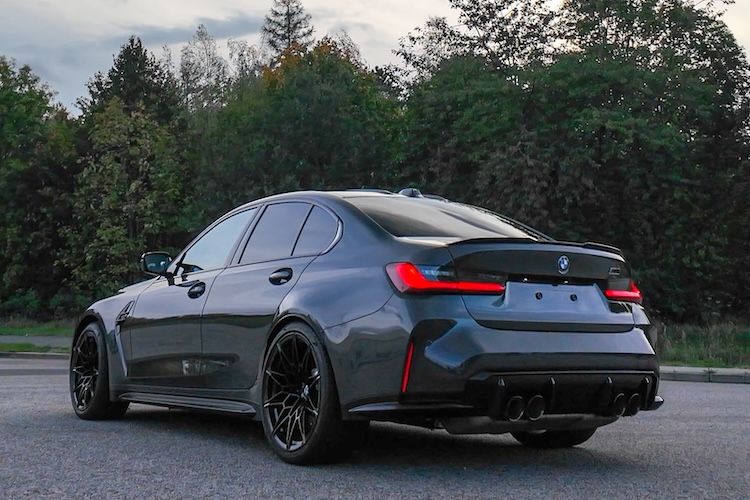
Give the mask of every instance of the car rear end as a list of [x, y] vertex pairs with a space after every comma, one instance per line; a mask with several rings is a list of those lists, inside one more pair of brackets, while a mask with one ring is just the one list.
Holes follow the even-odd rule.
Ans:
[[[405, 348], [398, 400], [390, 404], [366, 404], [352, 410], [363, 415], [416, 422], [433, 418], [452, 432], [461, 433], [584, 428], [599, 427], [622, 417], [658, 407], [658, 362], [646, 334], [650, 324], [628, 264], [617, 249], [602, 245], [557, 242], [504, 218], [499, 220], [512, 229], [492, 235], [492, 228], [482, 227], [475, 238], [452, 234], [432, 235], [431, 249], [425, 249], [428, 234], [399, 234], [398, 228], [382, 218], [383, 208], [372, 217], [396, 236], [401, 244], [415, 247], [409, 258], [386, 265], [386, 273], [395, 290], [390, 304], [407, 323], [408, 341]], [[473, 208], [441, 206], [431, 200], [422, 201], [459, 219], [473, 217]], [[420, 228], [414, 224], [405, 231], [420, 233]], [[485, 211], [480, 218], [495, 217]]]

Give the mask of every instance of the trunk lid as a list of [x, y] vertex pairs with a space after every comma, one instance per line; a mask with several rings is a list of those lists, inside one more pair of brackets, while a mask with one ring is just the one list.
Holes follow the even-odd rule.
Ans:
[[452, 255], [458, 280], [505, 283], [505, 292], [502, 296], [463, 295], [464, 301], [469, 312], [479, 324], [490, 328], [516, 330], [584, 332], [623, 332], [631, 330], [635, 324], [631, 309], [622, 303], [609, 301], [602, 292], [613, 282], [631, 279], [630, 267], [617, 248], [591, 243], [542, 242], [530, 240], [463, 240], [447, 246]]

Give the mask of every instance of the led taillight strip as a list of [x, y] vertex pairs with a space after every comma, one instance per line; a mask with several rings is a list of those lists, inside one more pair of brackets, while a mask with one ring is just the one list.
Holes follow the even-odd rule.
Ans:
[[386, 266], [386, 270], [393, 284], [400, 291], [406, 293], [418, 293], [422, 292], [427, 293], [448, 293], [452, 292], [457, 293], [503, 293], [505, 288], [502, 284], [483, 282], [459, 281], [434, 281], [426, 279], [416, 266], [410, 263], [393, 263]]
[[615, 290], [609, 289], [604, 291], [605, 295], [608, 299], [622, 301], [633, 302], [641, 304], [643, 299], [641, 291], [637, 287], [632, 279], [631, 281], [630, 290]]

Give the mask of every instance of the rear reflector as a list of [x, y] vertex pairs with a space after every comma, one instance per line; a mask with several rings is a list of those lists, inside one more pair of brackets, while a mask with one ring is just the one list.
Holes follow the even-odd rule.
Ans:
[[630, 283], [630, 290], [617, 290], [609, 289], [604, 292], [606, 297], [611, 300], [623, 301], [630, 302], [634, 302], [640, 304], [642, 303], [642, 294], [635, 284], [635, 282], [631, 280]]
[[410, 343], [409, 345], [405, 362], [403, 375], [402, 377], [401, 392], [405, 394], [408, 384], [414, 349], [414, 344]]
[[498, 283], [469, 281], [458, 281], [452, 271], [448, 271], [432, 266], [416, 266], [410, 263], [393, 263], [386, 266], [387, 274], [396, 288], [403, 293], [476, 293], [499, 294], [503, 293], [505, 289], [504, 285]]

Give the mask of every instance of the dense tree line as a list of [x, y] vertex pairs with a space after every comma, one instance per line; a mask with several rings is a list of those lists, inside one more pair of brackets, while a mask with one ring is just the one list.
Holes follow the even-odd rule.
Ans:
[[232, 207], [261, 196], [287, 190], [415, 186], [456, 200], [483, 205], [520, 219], [562, 240], [597, 240], [621, 247], [636, 267], [636, 277], [654, 309], [665, 319], [708, 322], [720, 315], [745, 315], [750, 301], [750, 267], [743, 262], [750, 251], [750, 73], [747, 58], [711, 3], [697, 7], [689, 0], [568, 0], [552, 11], [543, 0], [448, 0], [460, 18], [457, 27], [437, 17], [403, 38], [397, 51], [401, 65], [371, 69], [362, 61], [356, 45], [345, 35], [314, 40], [311, 21], [298, 0], [276, 0], [264, 29], [265, 43], [258, 48], [230, 40], [228, 61], [203, 25], [181, 52], [178, 68], [168, 59], [157, 60], [134, 36], [123, 45], [110, 70], [89, 80], [88, 95], [79, 99], [80, 116], [74, 117], [53, 102], [53, 94], [27, 67], [0, 56], [0, 315], [62, 315], [139, 277], [138, 254], [149, 249], [179, 250], [206, 223]]

